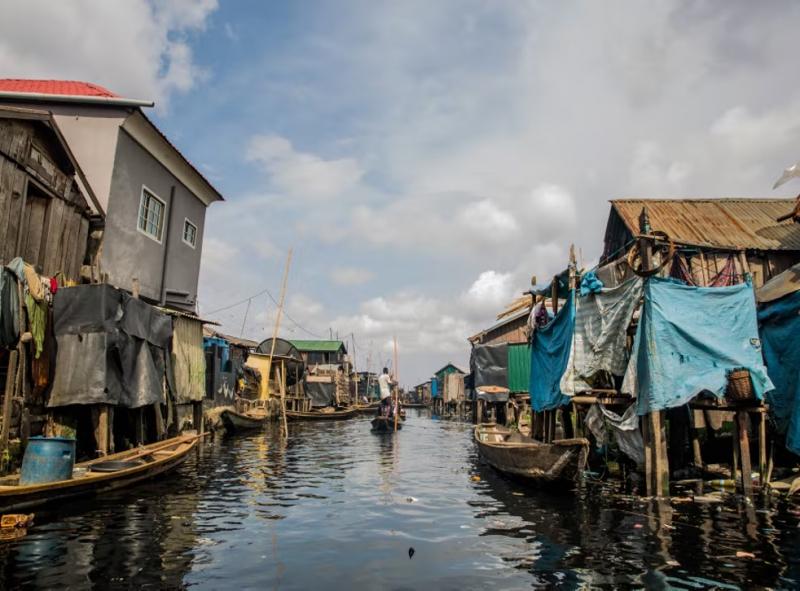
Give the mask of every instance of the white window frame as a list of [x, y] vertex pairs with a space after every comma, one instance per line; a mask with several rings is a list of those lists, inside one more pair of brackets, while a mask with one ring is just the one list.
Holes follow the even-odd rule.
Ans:
[[[164, 233], [168, 215], [166, 202], [162, 199], [153, 191], [145, 185], [142, 185], [139, 207], [137, 211], [136, 223], [136, 227], [139, 232], [158, 243], [162, 244]], [[140, 227], [140, 220], [145, 198], [145, 193], [147, 193], [162, 204], [163, 210], [163, 217], [160, 229], [160, 236], [155, 236], [151, 234], [144, 229]]]
[[[194, 249], [196, 248], [197, 237], [198, 233], [198, 228], [196, 224], [187, 218], [184, 219], [184, 224], [182, 228], [182, 242], [187, 245]], [[187, 224], [192, 226], [194, 229], [194, 243], [189, 242], [185, 239], [186, 229]]]

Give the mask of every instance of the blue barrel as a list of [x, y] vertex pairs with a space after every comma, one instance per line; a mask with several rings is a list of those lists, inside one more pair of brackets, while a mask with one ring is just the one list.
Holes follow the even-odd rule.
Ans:
[[20, 476], [20, 485], [30, 485], [71, 479], [75, 460], [75, 439], [69, 438], [30, 437], [23, 458]]

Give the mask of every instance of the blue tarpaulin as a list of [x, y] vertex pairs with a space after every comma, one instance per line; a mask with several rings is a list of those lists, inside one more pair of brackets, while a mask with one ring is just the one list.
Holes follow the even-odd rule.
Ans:
[[749, 369], [756, 396], [762, 400], [764, 393], [773, 388], [762, 359], [757, 323], [754, 292], [750, 282], [727, 287], [691, 287], [667, 278], [651, 277], [645, 283], [643, 308], [636, 337], [636, 391], [639, 415], [683, 405], [702, 392], [707, 391], [717, 397], [723, 397], [726, 388], [728, 371], [737, 368]]
[[439, 397], [438, 388], [438, 381], [435, 377], [431, 381], [431, 397], [433, 398], [437, 398]]
[[537, 411], [552, 410], [568, 403], [571, 399], [562, 393], [560, 382], [567, 368], [571, 351], [575, 320], [575, 291], [570, 290], [565, 304], [548, 324], [535, 330], [532, 338], [531, 355], [530, 395], [532, 410]]
[[786, 435], [786, 447], [794, 453], [800, 454], [800, 382], [800, 310], [800, 291], [765, 305], [760, 311], [758, 316], [763, 344], [763, 351], [769, 374], [776, 388], [767, 394], [771, 415], [775, 422], [778, 432]]

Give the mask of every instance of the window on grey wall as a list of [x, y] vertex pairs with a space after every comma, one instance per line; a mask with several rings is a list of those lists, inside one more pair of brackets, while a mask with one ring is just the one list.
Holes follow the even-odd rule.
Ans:
[[157, 241], [161, 242], [166, 207], [165, 203], [153, 193], [143, 186], [139, 210], [138, 225], [139, 230]]
[[194, 248], [196, 244], [197, 227], [191, 222], [186, 218], [184, 222], [183, 235], [183, 242], [190, 246]]

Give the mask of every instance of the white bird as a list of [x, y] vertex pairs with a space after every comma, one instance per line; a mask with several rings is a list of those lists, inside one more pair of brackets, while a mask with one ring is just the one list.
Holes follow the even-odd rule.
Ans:
[[799, 162], [787, 168], [786, 168], [781, 176], [775, 183], [773, 187], [773, 190], [779, 187], [787, 182], [793, 178], [800, 177], [800, 162]]

